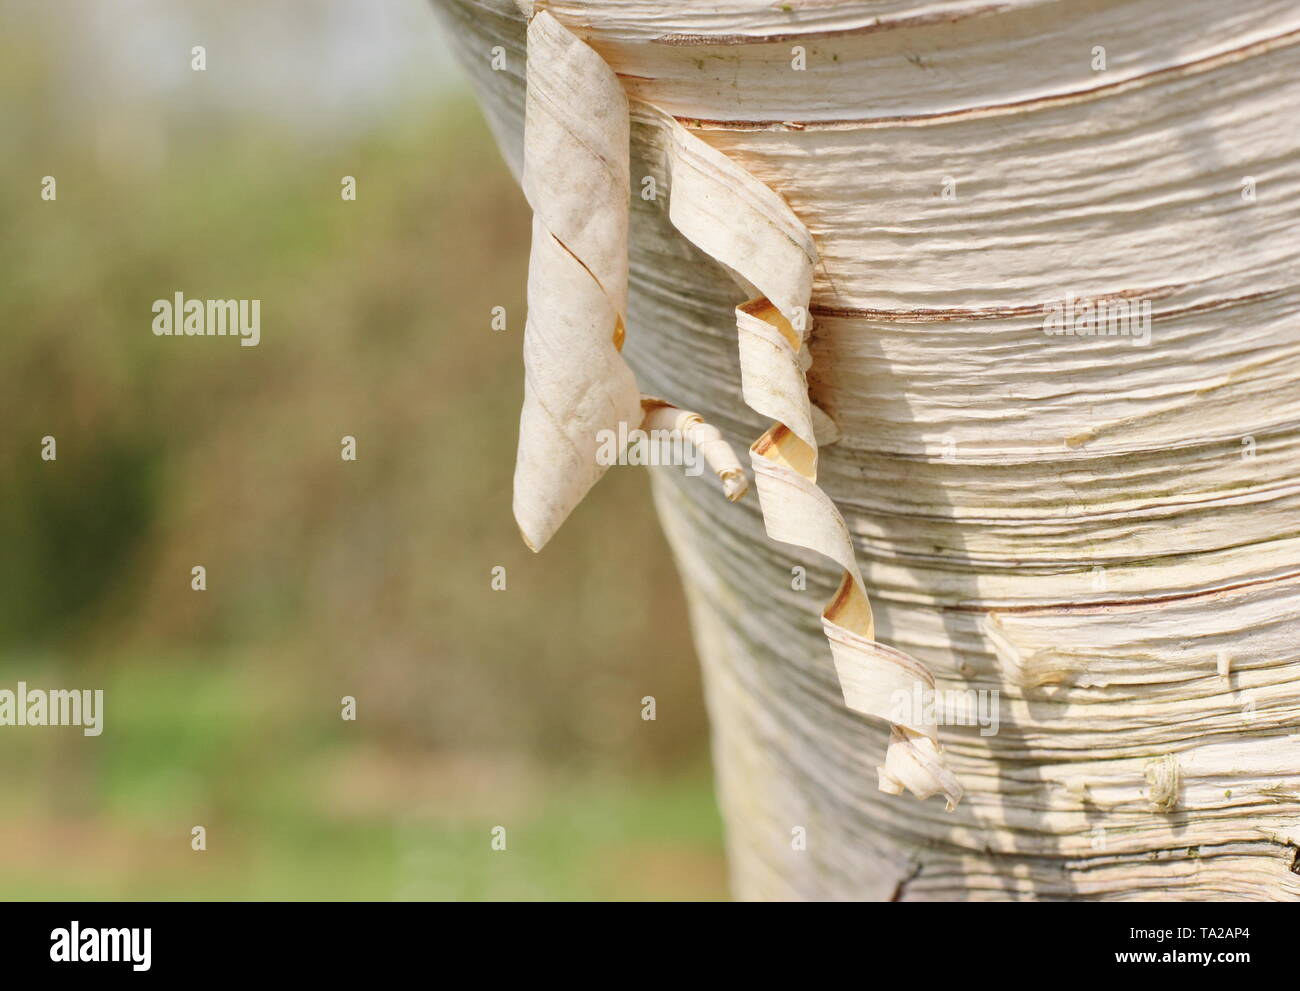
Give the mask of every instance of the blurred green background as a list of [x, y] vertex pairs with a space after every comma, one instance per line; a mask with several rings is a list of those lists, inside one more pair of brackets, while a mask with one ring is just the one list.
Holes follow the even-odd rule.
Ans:
[[[526, 551], [511, 519], [510, 494], [519, 401], [529, 212], [440, 40], [427, 0], [250, 2], [8, 2], [0, 15], [0, 219], [0, 688], [103, 688], [106, 726], [98, 739], [70, 727], [0, 727], [0, 898], [615, 899], [726, 897], [699, 682], [676, 575], [650, 506], [644, 470], [614, 469], [540, 557]], [[155, 338], [150, 304], [179, 291], [192, 298], [261, 298], [262, 344], [246, 349], [230, 338]], [[357, 437], [358, 461], [340, 460], [341, 436]], [[357, 202], [340, 199], [341, 177], [357, 177]], [[42, 436], [57, 438], [57, 462], [40, 460]], [[207, 851], [190, 850], [192, 826], [207, 827]], [[342, 696], [357, 697], [357, 721], [340, 719]], [[191, 70], [191, 47], [205, 45], [208, 70]], [[207, 568], [208, 590], [191, 590], [191, 567]], [[490, 311], [504, 305], [509, 329], [491, 331]], [[506, 826], [507, 851], [492, 851], [490, 830]], [[507, 590], [490, 588], [493, 566], [507, 568]], [[644, 695], [657, 698], [657, 720], [640, 718]], [[45, 175], [57, 179], [56, 201], [39, 197]]]

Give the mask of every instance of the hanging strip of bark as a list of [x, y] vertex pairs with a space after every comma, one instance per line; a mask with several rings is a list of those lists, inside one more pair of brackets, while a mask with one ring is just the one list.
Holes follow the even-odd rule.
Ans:
[[[626, 325], [629, 125], [628, 103], [617, 77], [594, 51], [546, 13], [530, 22], [523, 191], [534, 212], [528, 286], [528, 315], [524, 344], [525, 386], [514, 485], [513, 511], [527, 546], [539, 552], [609, 466], [597, 456], [603, 436], [627, 437], [649, 413], [661, 428], [668, 402], [650, 398], [644, 408], [634, 375], [620, 354]], [[673, 420], [673, 426], [704, 445], [699, 448], [721, 479], [728, 498], [738, 498], [745, 490], [743, 471], [719, 434], [705, 432], [699, 415], [688, 413]]]

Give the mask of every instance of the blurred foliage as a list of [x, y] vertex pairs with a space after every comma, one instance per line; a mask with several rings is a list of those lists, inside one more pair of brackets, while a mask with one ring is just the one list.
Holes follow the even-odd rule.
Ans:
[[[706, 766], [704, 716], [678, 581], [651, 510], [644, 471], [615, 468], [539, 558], [526, 551], [511, 519], [510, 494], [521, 382], [528, 211], [467, 96], [443, 101], [435, 113], [397, 113], [353, 138], [311, 143], [259, 120], [122, 107], [108, 129], [59, 125], [40, 113], [38, 95], [64, 84], [20, 37], [0, 42], [0, 89], [11, 131], [0, 149], [0, 417], [0, 685], [106, 689], [105, 733], [89, 739], [73, 728], [0, 728], [0, 896], [12, 898], [577, 898], [722, 897], [720, 837]], [[261, 298], [262, 344], [246, 349], [230, 338], [157, 338], [150, 332], [151, 302], [179, 291], [193, 298]], [[191, 825], [208, 827], [208, 853], [189, 851]], [[488, 829], [507, 826], [508, 853], [490, 851]], [[343, 695], [359, 699], [356, 723], [338, 718]], [[357, 437], [358, 461], [340, 460], [341, 436]], [[339, 199], [342, 176], [357, 177], [357, 202]], [[207, 567], [208, 591], [190, 590], [193, 565]], [[39, 459], [42, 436], [57, 438], [58, 461]], [[57, 177], [58, 200], [40, 200], [42, 176]], [[494, 305], [507, 307], [508, 330], [489, 329]], [[657, 721], [640, 719], [642, 696], [657, 697]], [[492, 566], [506, 566], [508, 590], [490, 589]]]

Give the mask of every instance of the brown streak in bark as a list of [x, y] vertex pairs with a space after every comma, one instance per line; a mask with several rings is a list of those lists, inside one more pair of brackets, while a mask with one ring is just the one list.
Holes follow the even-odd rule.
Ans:
[[[899, 310], [889, 310], [813, 304], [809, 311], [815, 316], [851, 318], [894, 323], [918, 323], [995, 320], [1025, 316], [1038, 316], [1049, 312], [1050, 303], [1002, 307]], [[1271, 289], [1245, 295], [1212, 300], [1151, 314], [1152, 321], [1271, 299], [1283, 294], [1284, 289]], [[1149, 289], [1134, 289], [1075, 299], [1075, 306], [1089, 305], [1123, 299], [1153, 300], [1166, 298], [1177, 291], [1188, 288], [1187, 284], [1162, 286]]]
[[993, 607], [968, 605], [960, 603], [942, 607], [945, 611], [971, 613], [1024, 614], [1069, 612], [1084, 613], [1109, 611], [1116, 608], [1132, 607], [1141, 608], [1173, 601], [1184, 601], [1209, 596], [1218, 596], [1244, 588], [1273, 583], [1279, 583], [1300, 578], [1300, 570], [1280, 575], [1229, 584], [1211, 589], [1194, 592], [1176, 593], [1150, 597], [1106, 600], [1083, 603], [1063, 603], [1047, 605], [1014, 605]]

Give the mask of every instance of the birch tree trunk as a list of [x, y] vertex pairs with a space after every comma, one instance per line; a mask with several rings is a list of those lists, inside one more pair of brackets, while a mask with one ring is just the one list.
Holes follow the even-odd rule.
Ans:
[[[1288, 1], [988, 0], [552, 0], [554, 84], [582, 103], [588, 45], [626, 96], [631, 148], [626, 312], [591, 259], [604, 248], [574, 246], [546, 204], [572, 194], [563, 175], [525, 180], [538, 220], [531, 283], [544, 275], [538, 244], [564, 245], [611, 300], [609, 317], [638, 390], [700, 414], [739, 451], [768, 436], [752, 456], [761, 498], [729, 503], [711, 485], [655, 468], [655, 500], [685, 583], [705, 678], [734, 893], [749, 899], [1149, 898], [1293, 899], [1300, 895], [1300, 346], [1297, 223], [1300, 219], [1300, 8]], [[508, 162], [523, 169], [527, 6], [508, 0], [436, 0]], [[740, 206], [686, 188], [690, 154], [736, 184], [794, 232], [738, 231]], [[891, 658], [935, 690], [936, 712], [883, 714], [873, 678]], [[767, 263], [807, 233], [810, 329], [791, 336], [799, 266]], [[832, 562], [808, 530], [831, 526], [842, 515], [855, 560]], [[808, 392], [794, 398], [754, 356], [763, 339]], [[893, 757], [934, 732], [942, 750], [896, 769]], [[621, 376], [618, 352], [607, 347], [592, 371], [601, 384]], [[576, 305], [530, 283], [530, 321], [548, 305]], [[861, 589], [875, 616], [835, 613]], [[806, 472], [781, 438], [811, 450]], [[783, 477], [802, 502], [780, 502]], [[732, 239], [713, 249], [711, 223]]]

